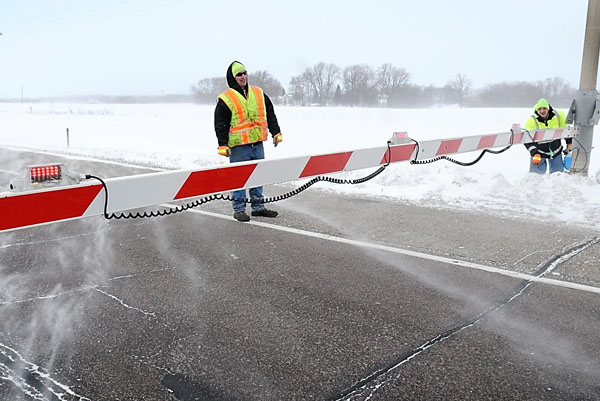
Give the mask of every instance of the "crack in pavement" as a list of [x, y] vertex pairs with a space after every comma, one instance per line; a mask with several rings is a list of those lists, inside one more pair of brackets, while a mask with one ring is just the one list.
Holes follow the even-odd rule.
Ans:
[[373, 395], [392, 378], [385, 377], [391, 372], [408, 362], [428, 349], [468, 328], [473, 326], [491, 313], [501, 308], [509, 303], [519, 296], [539, 278], [551, 272], [558, 266], [600, 241], [599, 237], [593, 238], [571, 246], [560, 254], [552, 257], [539, 268], [532, 279], [524, 280], [510, 292], [508, 296], [503, 300], [496, 303], [472, 319], [462, 322], [434, 337], [409, 352], [404, 354], [391, 363], [383, 367], [378, 369], [362, 379], [361, 379], [348, 388], [329, 398], [330, 401], [350, 400], [357, 396], [361, 395], [369, 389], [371, 393], [363, 400], [368, 401]]

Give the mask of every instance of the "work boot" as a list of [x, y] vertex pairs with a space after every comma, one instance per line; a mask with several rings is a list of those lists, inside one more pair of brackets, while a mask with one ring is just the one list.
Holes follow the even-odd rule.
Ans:
[[238, 211], [233, 214], [233, 217], [238, 221], [242, 222], [246, 222], [250, 220], [250, 218], [246, 213], [245, 211]]
[[269, 210], [265, 208], [266, 209], [257, 210], [253, 210], [251, 213], [252, 216], [259, 216], [273, 218], [277, 216], [278, 214], [278, 212], [273, 210]]

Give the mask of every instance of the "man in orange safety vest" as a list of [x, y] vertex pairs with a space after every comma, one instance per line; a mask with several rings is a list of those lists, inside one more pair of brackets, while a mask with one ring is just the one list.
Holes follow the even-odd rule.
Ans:
[[[263, 143], [268, 137], [268, 131], [272, 134], [274, 147], [282, 141], [282, 136], [271, 100], [259, 87], [248, 85], [248, 77], [247, 70], [242, 63], [235, 61], [227, 69], [226, 77], [229, 88], [219, 95], [215, 112], [214, 120], [215, 130], [218, 141], [218, 154], [229, 158], [231, 163], [253, 160], [264, 159], [264, 152]], [[279, 214], [273, 210], [266, 209], [263, 202], [263, 187], [256, 187], [249, 190], [252, 212], [252, 216], [275, 217]], [[233, 218], [241, 222], [249, 221], [250, 217], [246, 213], [246, 190], [232, 191]]]

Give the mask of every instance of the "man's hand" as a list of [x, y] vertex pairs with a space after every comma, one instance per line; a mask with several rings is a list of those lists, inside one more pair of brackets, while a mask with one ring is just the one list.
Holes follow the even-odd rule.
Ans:
[[282, 143], [282, 135], [283, 134], [279, 133], [273, 136], [273, 143], [276, 148], [281, 141]]
[[531, 162], [535, 165], [539, 165], [541, 162], [541, 158], [540, 154], [537, 154], [532, 157]]
[[219, 146], [218, 149], [218, 153], [223, 156], [228, 157], [231, 155], [231, 151], [229, 147], [227, 146]]
[[564, 155], [566, 155], [570, 152], [572, 151], [572, 143], [566, 145], [566, 150], [564, 151], [563, 152]]

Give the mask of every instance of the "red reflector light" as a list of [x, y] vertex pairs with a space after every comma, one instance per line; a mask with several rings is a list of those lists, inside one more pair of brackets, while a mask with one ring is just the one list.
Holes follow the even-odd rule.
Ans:
[[38, 183], [48, 181], [60, 181], [62, 177], [61, 165], [51, 165], [49, 166], [43, 166], [31, 167], [30, 172], [31, 183]]

